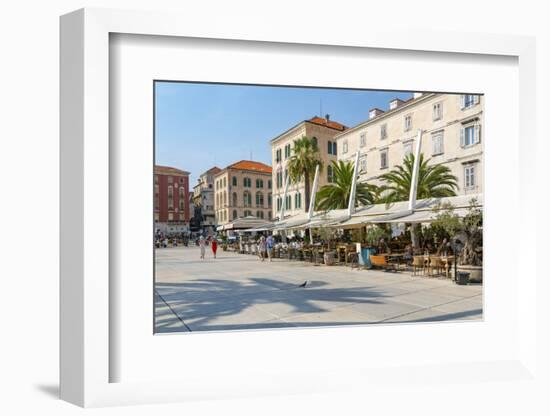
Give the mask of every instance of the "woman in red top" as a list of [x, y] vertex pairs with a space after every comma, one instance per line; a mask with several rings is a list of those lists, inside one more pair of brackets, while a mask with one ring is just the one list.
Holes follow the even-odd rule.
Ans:
[[211, 247], [214, 257], [215, 259], [216, 257], [217, 246], [217, 242], [216, 238], [213, 238], [212, 240]]

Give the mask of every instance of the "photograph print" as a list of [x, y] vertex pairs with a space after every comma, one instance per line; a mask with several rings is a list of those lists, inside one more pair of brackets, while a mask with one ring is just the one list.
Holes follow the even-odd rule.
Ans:
[[154, 187], [153, 226], [155, 334], [247, 330], [482, 320], [483, 316], [483, 144], [484, 96], [477, 94], [327, 88], [186, 82], [154, 81]]

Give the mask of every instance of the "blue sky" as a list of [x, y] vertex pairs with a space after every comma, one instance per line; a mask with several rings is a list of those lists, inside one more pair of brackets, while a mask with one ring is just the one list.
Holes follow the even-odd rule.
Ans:
[[[270, 140], [300, 122], [313, 116], [329, 114], [331, 119], [352, 127], [367, 119], [369, 109], [376, 107], [386, 110], [391, 99], [397, 97], [404, 99], [411, 97], [411, 92], [397, 92], [309, 88], [276, 87], [170, 82], [155, 82], [156, 105], [155, 146], [156, 163], [191, 171], [190, 185], [194, 186], [200, 174], [215, 165], [221, 168], [243, 159], [252, 159], [271, 165]], [[322, 114], [320, 114], [320, 103], [322, 103]]]

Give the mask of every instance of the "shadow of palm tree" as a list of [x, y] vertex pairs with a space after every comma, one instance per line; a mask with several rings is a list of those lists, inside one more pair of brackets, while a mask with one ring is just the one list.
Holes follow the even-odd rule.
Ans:
[[[207, 326], [206, 330], [216, 330], [213, 328], [242, 329], [292, 327], [297, 325], [283, 322], [246, 322], [224, 325], [208, 325], [212, 320], [239, 314], [250, 308], [262, 309], [262, 305], [283, 304], [290, 306], [289, 314], [323, 313], [330, 310], [325, 305], [372, 303], [382, 303], [379, 299], [385, 297], [383, 293], [366, 286], [362, 287], [342, 288], [326, 287], [328, 283], [321, 281], [310, 281], [304, 289], [297, 283], [285, 282], [270, 278], [252, 278], [244, 282], [222, 279], [198, 279], [183, 283], [156, 283], [156, 290], [159, 297], [155, 310], [159, 314], [175, 314], [181, 321], [192, 320], [195, 328]], [[157, 332], [169, 331], [169, 323], [159, 323], [156, 328]], [[266, 312], [263, 321], [270, 321], [265, 317], [277, 318]], [[319, 324], [303, 322], [300, 326], [310, 326]], [[157, 316], [157, 321], [163, 321]]]

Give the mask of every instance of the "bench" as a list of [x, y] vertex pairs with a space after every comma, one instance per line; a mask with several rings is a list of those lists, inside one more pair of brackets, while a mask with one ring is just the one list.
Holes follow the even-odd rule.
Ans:
[[378, 267], [382, 268], [386, 270], [391, 269], [395, 270], [396, 266], [395, 263], [388, 263], [386, 256], [380, 255], [370, 255], [370, 260], [373, 267]]

